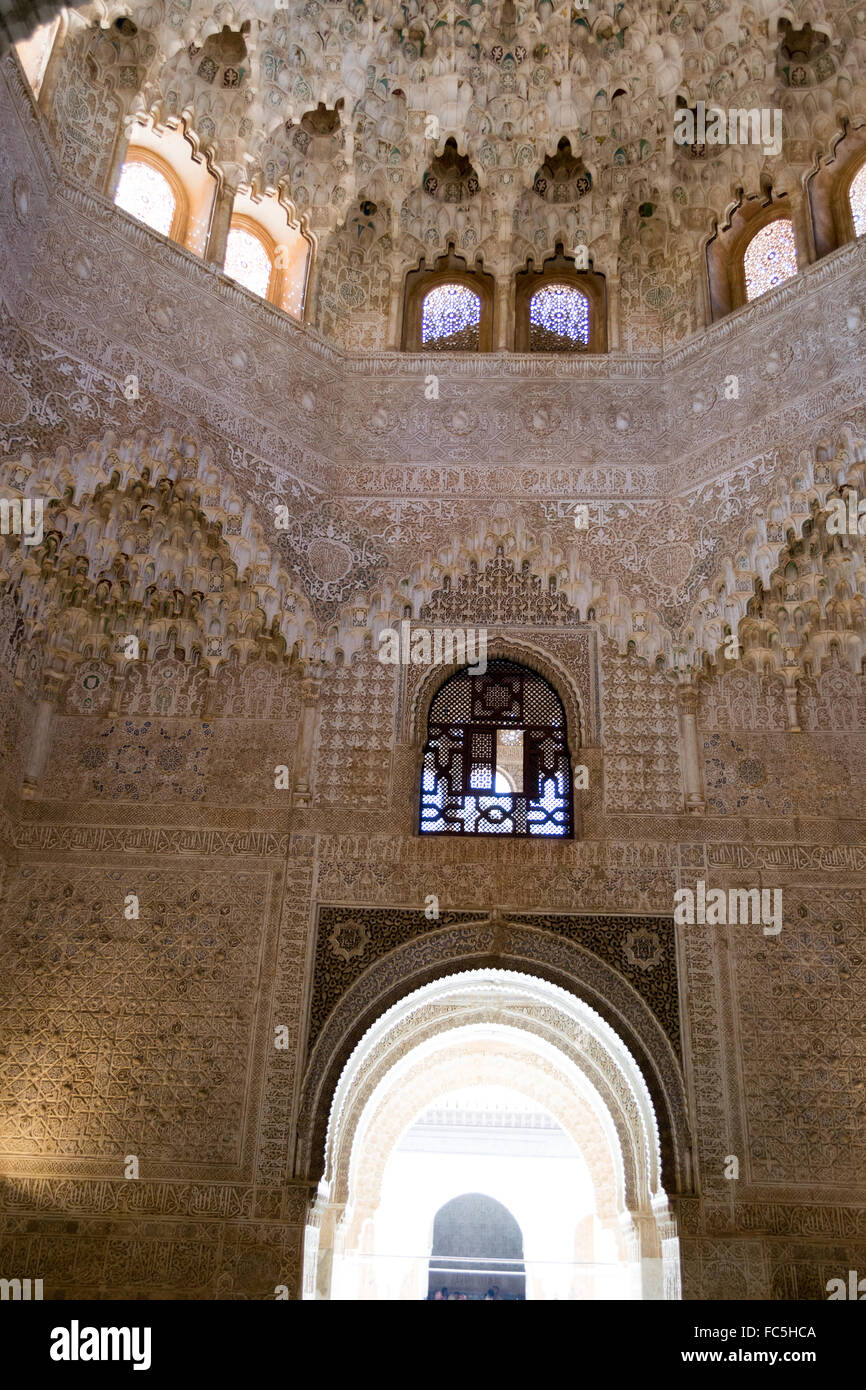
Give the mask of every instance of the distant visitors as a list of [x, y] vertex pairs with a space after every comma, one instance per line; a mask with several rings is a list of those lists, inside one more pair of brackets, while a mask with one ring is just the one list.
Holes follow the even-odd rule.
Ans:
[[436, 1287], [428, 1296], [426, 1301], [503, 1301], [499, 1286], [491, 1286], [483, 1296], [455, 1290], [449, 1291], [447, 1286]]

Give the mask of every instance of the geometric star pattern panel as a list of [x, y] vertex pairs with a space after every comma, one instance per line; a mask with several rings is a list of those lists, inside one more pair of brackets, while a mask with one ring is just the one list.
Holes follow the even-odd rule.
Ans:
[[[8, 984], [0, 1008], [8, 1101], [3, 1124], [3, 1147], [8, 1153], [100, 1157], [120, 1177], [123, 1154], [138, 1154], [145, 1172], [148, 1159], [179, 1160], [194, 1154], [200, 1164], [238, 1162], [262, 926], [266, 915], [265, 875], [212, 869], [188, 871], [21, 867], [10, 885], [10, 922], [0, 946], [0, 973]], [[125, 918], [125, 897], [134, 891], [139, 897], [139, 920]]]
[[742, 1029], [742, 1059], [749, 1137], [746, 1145], [753, 1182], [799, 1183], [858, 1184], [866, 1170], [866, 940], [863, 929], [866, 901], [863, 894], [848, 890], [788, 900], [785, 928], [776, 942], [749, 928], [734, 928], [737, 996]]

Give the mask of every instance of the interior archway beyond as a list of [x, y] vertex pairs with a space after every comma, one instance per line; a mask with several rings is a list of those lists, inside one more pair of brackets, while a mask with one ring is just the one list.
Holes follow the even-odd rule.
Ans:
[[[648, 1088], [636, 1064], [613, 1030], [588, 1006], [556, 985], [513, 971], [482, 969], [438, 980], [412, 993], [384, 1013], [352, 1052], [335, 1091], [328, 1131], [325, 1170], [306, 1236], [305, 1297], [353, 1300], [418, 1300], [443, 1283], [454, 1293], [478, 1299], [491, 1284], [502, 1290], [500, 1297], [521, 1297], [522, 1281], [508, 1277], [499, 1247], [479, 1251], [477, 1234], [466, 1232], [466, 1250], [449, 1250], [451, 1260], [434, 1276], [434, 1225], [444, 1205], [471, 1193], [504, 1207], [522, 1233], [526, 1299], [535, 1301], [679, 1297], [679, 1254], [675, 1228], [659, 1178], [658, 1133]], [[547, 1026], [543, 1035], [530, 1027], [542, 1012]]]

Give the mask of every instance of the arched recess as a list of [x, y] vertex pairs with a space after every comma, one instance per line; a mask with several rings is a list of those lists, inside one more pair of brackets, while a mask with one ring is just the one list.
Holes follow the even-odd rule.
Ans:
[[[724, 222], [718, 225], [706, 248], [711, 320], [717, 321], [748, 302], [744, 264], [744, 256], [755, 237], [778, 218], [792, 223], [796, 240], [796, 219], [789, 199], [785, 193], [775, 198], [771, 192], [765, 197], [743, 197]], [[800, 269], [806, 263], [803, 249], [797, 241], [797, 256]]]
[[816, 250], [818, 257], [829, 254], [857, 236], [850, 200], [851, 185], [866, 163], [866, 122], [857, 126], [848, 126], [844, 133], [835, 139], [831, 153], [819, 161], [816, 170], [808, 179], [807, 186]]
[[[584, 1154], [598, 1215], [632, 1269], [631, 1291], [619, 1297], [679, 1297], [679, 1257], [676, 1228], [662, 1180], [661, 1137], [655, 1105], [641, 1067], [616, 1031], [584, 999], [526, 970], [477, 966], [427, 982], [384, 1010], [364, 1032], [342, 1069], [333, 1091], [324, 1150], [324, 1171], [308, 1229], [304, 1296], [332, 1297], [332, 1275], [351, 1277], [351, 1260], [369, 1250], [388, 1160], [402, 1136], [426, 1107], [457, 1085], [503, 1083], [541, 1103]], [[426, 1261], [422, 1250], [418, 1274], [424, 1278]]]
[[115, 201], [119, 185], [127, 166], [141, 164], [148, 166], [162, 176], [170, 186], [175, 203], [172, 225], [167, 235], [197, 255], [203, 255], [207, 245], [215, 200], [219, 190], [219, 177], [209, 159], [201, 153], [197, 134], [182, 120], [171, 119], [161, 126], [151, 117], [139, 116], [130, 122], [125, 149], [122, 144], [108, 183], [108, 193]]
[[[542, 652], [532, 644], [509, 636], [507, 639], [487, 636], [487, 664], [500, 659], [512, 661], [537, 673], [552, 687], [562, 704], [566, 721], [566, 743], [572, 776], [581, 765], [588, 768], [587, 781], [590, 787], [601, 786], [603, 768], [599, 708], [592, 677], [585, 689], [581, 689], [572, 672], [548, 652]], [[438, 691], [460, 667], [459, 662], [450, 665], [433, 666], [425, 672], [405, 705], [403, 739], [413, 750], [415, 773], [412, 792], [414, 807], [420, 802], [423, 767], [423, 751], [427, 741], [430, 709]], [[575, 839], [583, 834], [583, 817], [590, 804], [588, 792], [580, 789], [583, 782], [574, 785], [572, 792], [572, 829]], [[592, 669], [597, 672], [597, 655], [594, 650], [594, 633], [588, 638], [593, 644]]]
[[589, 266], [583, 271], [576, 268], [575, 259], [564, 254], [562, 243], [557, 243], [555, 255], [544, 260], [539, 271], [530, 266], [516, 274], [515, 281], [515, 320], [514, 351], [525, 352], [544, 350], [532, 346], [532, 332], [530, 318], [533, 295], [546, 287], [569, 288], [579, 291], [587, 302], [588, 314], [588, 336], [585, 345], [574, 344], [568, 347], [560, 345], [546, 350], [584, 351], [597, 354], [607, 352], [607, 306], [606, 283], [604, 275]]
[[296, 1175], [315, 1183], [322, 1175], [331, 1102], [345, 1065], [366, 1031], [392, 1006], [417, 989], [458, 972], [477, 969], [513, 970], [558, 987], [582, 1007], [590, 1007], [618, 1039], [642, 1077], [656, 1118], [662, 1182], [669, 1195], [693, 1190], [691, 1142], [682, 1071], [674, 1047], [654, 1013], [633, 987], [617, 970], [577, 943], [523, 922], [509, 922], [497, 911], [477, 921], [450, 925], [420, 936], [380, 958], [351, 985], [331, 1011], [310, 1053], [303, 1083], [297, 1133]]
[[484, 271], [479, 259], [473, 266], [455, 250], [454, 243], [450, 241], [446, 255], [438, 257], [431, 268], [423, 261], [407, 274], [405, 279], [402, 344], [404, 350], [416, 352], [431, 351], [436, 345], [422, 341], [422, 318], [424, 301], [427, 295], [441, 286], [454, 285], [470, 291], [479, 299], [478, 345], [474, 350], [484, 352], [491, 350], [494, 338], [494, 280], [492, 275]]

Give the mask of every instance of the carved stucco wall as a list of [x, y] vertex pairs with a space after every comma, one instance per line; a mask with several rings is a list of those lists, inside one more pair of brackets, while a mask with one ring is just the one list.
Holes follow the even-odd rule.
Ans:
[[[8, 373], [2, 387], [10, 433], [10, 455], [28, 475], [28, 458], [84, 449], [111, 429], [118, 443], [143, 431], [155, 441], [171, 426], [178, 441], [190, 433], [242, 499], [244, 527], [256, 523], [291, 575], [303, 613], [329, 647], [364, 638], [352, 612], [360, 588], [374, 595], [373, 617], [399, 617], [403, 593], [420, 603], [437, 589], [449, 565], [487, 558], [500, 541], [547, 583], [550, 575], [581, 611], [603, 597], [599, 612], [622, 647], [630, 637], [646, 657], [717, 650], [727, 606], [740, 618], [765, 561], [779, 556], [789, 524], [799, 533], [814, 501], [855, 468], [864, 431], [860, 385], [866, 316], [857, 290], [865, 247], [855, 242], [658, 363], [613, 356], [556, 362], [509, 356], [436, 360], [387, 356], [347, 359], [194, 259], [84, 192], [59, 185], [19, 76], [5, 60], [17, 100], [4, 118], [9, 269], [9, 306], [27, 310], [6, 326]], [[588, 500], [593, 523], [586, 537], [574, 534], [574, 503]], [[289, 507], [290, 529], [274, 535], [275, 504]], [[736, 366], [740, 397], [726, 400], [723, 383]], [[439, 401], [425, 398], [425, 375], [439, 373]], [[129, 373], [140, 381], [137, 401], [122, 394]], [[136, 307], [146, 281], [143, 313]]]
[[[704, 321], [704, 294], [694, 268], [713, 233], [744, 194], [784, 198], [797, 225], [803, 263], [810, 260], [803, 182], [819, 155], [830, 156], [842, 120], [856, 129], [866, 117], [863, 71], [864, 43], [853, 8], [839, 0], [816, 0], [803, 36], [792, 17], [770, 0], [743, 9], [728, 0], [622, 7], [612, 16], [601, 5], [567, 11], [548, 5], [517, 6], [509, 18], [497, 5], [399, 6], [391, 0], [362, 14], [337, 3], [256, 5], [250, 28], [203, 0], [184, 5], [131, 2], [120, 26], [103, 4], [82, 4], [65, 21], [43, 85], [42, 104], [51, 138], [74, 177], [103, 193], [113, 152], [132, 111], [161, 122], [181, 119], [228, 187], [282, 188], [319, 242], [321, 279], [313, 308], [316, 324], [332, 341], [362, 352], [393, 344], [393, 299], [403, 273], [423, 255], [433, 259], [450, 241], [505, 282], [531, 258], [539, 264], [557, 245], [585, 244], [607, 279], [615, 332], [629, 354], [656, 354], [689, 339]], [[726, 107], [780, 111], [781, 141], [771, 157], [748, 143], [675, 143], [674, 111], [700, 98]], [[236, 24], [227, 41], [220, 31], [227, 19]]]
[[[866, 1261], [862, 1136], [866, 1027], [863, 1015], [862, 685], [850, 656], [821, 652], [812, 609], [797, 678], [798, 734], [776, 668], [707, 669], [695, 684], [707, 811], [686, 816], [673, 658], [679, 650], [717, 650], [727, 604], [743, 620], [756, 588], [832, 485], [856, 468], [862, 421], [863, 245], [852, 247], [662, 362], [443, 361], [436, 420], [423, 400], [424, 361], [344, 357], [59, 178], [13, 65], [3, 61], [4, 354], [0, 401], [7, 431], [5, 487], [44, 482], [64, 540], [26, 562], [13, 544], [4, 549], [2, 716], [3, 976], [21, 991], [7, 1000], [5, 1069], [17, 1098], [2, 1131], [2, 1267], [69, 1295], [270, 1296], [282, 1282], [297, 1290], [308, 1187], [295, 1153], [313, 979], [313, 930], [321, 910], [415, 913], [423, 937], [425, 897], [435, 892], [444, 913], [668, 916], [679, 884], [782, 887], [786, 925], [777, 941], [749, 928], [677, 930], [683, 1094], [694, 1151], [694, 1182], [669, 1193], [680, 1220], [686, 1296], [821, 1297], [826, 1279]], [[419, 728], [411, 722], [416, 674], [377, 663], [373, 623], [399, 621], [408, 605], [414, 620], [489, 623], [497, 638], [559, 671], [593, 772], [582, 837], [566, 845], [418, 839], [413, 833]], [[106, 550], [107, 515], [145, 532], [157, 596], [123, 596], [122, 525]], [[48, 661], [59, 663], [48, 747], [33, 798], [20, 798]], [[171, 574], [224, 575], [197, 610], [176, 599]], [[315, 709], [309, 798], [293, 798], [307, 708]], [[840, 595], [826, 620], [859, 642], [853, 598]], [[143, 632], [145, 657], [125, 665], [113, 642], [125, 630]], [[137, 508], [160, 477], [170, 486], [145, 529]], [[438, 952], [431, 939], [429, 969], [462, 968], [460, 942]], [[575, 539], [573, 503], [587, 498], [598, 525]], [[720, 386], [737, 359], [741, 401], [725, 402]], [[176, 507], [185, 520], [170, 544], [158, 521]], [[123, 1155], [140, 1151], [141, 1179], [123, 1181]], [[273, 530], [274, 501], [289, 505], [291, 530]], [[124, 894], [140, 893], [140, 920], [123, 918]], [[786, 626], [769, 601], [750, 621]], [[140, 376], [140, 400], [123, 398], [126, 372]], [[737, 1184], [722, 1176], [730, 1153], [742, 1162]], [[838, 589], [839, 576], [823, 552], [814, 562]], [[289, 767], [289, 789], [274, 787], [275, 765]]]

